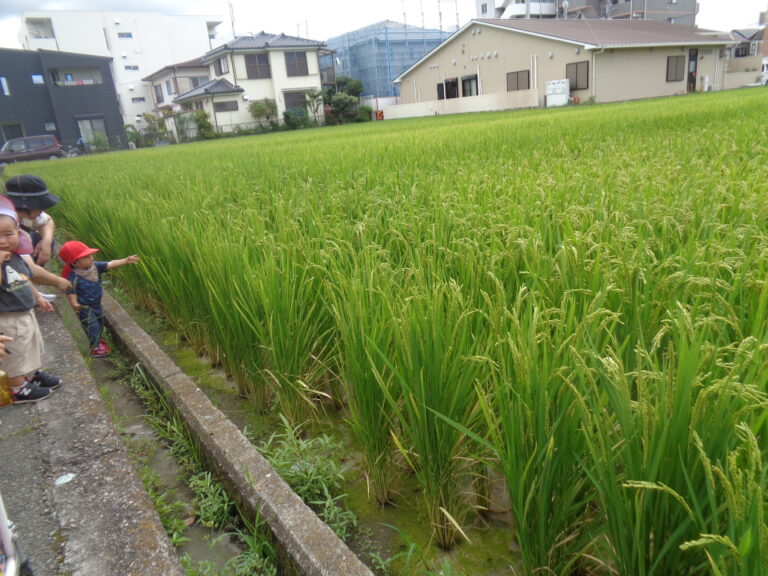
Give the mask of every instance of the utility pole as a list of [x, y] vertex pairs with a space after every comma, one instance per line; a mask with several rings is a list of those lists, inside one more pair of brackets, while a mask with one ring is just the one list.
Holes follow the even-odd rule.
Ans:
[[232, 34], [235, 39], [237, 36], [235, 31], [234, 18], [234, 11], [232, 2], [230, 0], [229, 4], [230, 20], [231, 22]]

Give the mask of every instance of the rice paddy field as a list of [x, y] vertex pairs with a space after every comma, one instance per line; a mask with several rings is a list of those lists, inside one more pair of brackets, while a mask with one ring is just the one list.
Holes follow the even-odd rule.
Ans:
[[23, 166], [41, 175], [64, 200], [52, 212], [65, 233], [102, 249], [104, 260], [139, 253], [142, 263], [118, 271], [139, 304], [162, 314], [195, 348], [223, 366], [258, 410], [277, 410], [294, 424], [326, 418], [328, 410], [339, 410], [359, 446], [370, 501], [381, 506], [398, 505], [404, 478], [418, 486], [420, 516], [438, 550], [468, 549], [466, 528], [488, 513], [491, 478], [502, 479], [509, 508], [517, 574], [657, 576], [704, 575], [765, 575], [768, 564], [767, 475], [768, 457], [768, 89], [759, 88], [623, 104], [429, 118], [291, 132], [100, 155]]

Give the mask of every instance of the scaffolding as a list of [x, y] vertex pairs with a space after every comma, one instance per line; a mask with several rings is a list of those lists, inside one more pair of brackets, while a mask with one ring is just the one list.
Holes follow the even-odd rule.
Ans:
[[321, 67], [334, 67], [336, 77], [345, 76], [360, 80], [363, 84], [364, 90], [363, 95], [371, 97], [390, 97], [399, 95], [399, 88], [393, 84], [393, 80], [450, 36], [451, 32], [416, 27], [387, 20], [330, 39], [326, 42], [327, 48], [335, 53], [321, 57]]

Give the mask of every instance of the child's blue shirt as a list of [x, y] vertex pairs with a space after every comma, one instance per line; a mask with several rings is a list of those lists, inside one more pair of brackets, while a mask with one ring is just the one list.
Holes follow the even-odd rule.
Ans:
[[83, 306], [100, 306], [103, 293], [101, 276], [108, 271], [108, 262], [104, 261], [98, 261], [93, 263], [98, 273], [98, 281], [92, 281], [80, 275], [74, 270], [71, 271], [67, 278], [73, 284], [73, 290], [67, 292], [67, 294], [76, 294], [78, 303]]

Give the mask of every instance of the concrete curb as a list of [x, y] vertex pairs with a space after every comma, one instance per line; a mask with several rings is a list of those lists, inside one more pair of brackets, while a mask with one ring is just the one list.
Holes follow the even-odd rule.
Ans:
[[43, 425], [45, 441], [44, 445], [52, 478], [50, 497], [58, 518], [63, 557], [59, 572], [79, 576], [103, 576], [109, 574], [152, 576], [184, 576], [176, 554], [121, 440], [93, 379], [63, 320], [55, 313], [37, 314], [45, 339], [47, 364], [55, 367], [55, 372], [65, 383], [53, 393], [53, 398], [35, 405]]
[[296, 573], [306, 576], [374, 576], [356, 556], [316, 515], [290, 488], [233, 423], [226, 418], [188, 376], [184, 374], [147, 334], [142, 330], [116, 301], [105, 294], [103, 304], [107, 322], [115, 338], [145, 369], [152, 381], [164, 391], [198, 440], [203, 450], [216, 470], [218, 476], [247, 515], [252, 518], [259, 515], [265, 520], [271, 531], [278, 549], [281, 573]]

